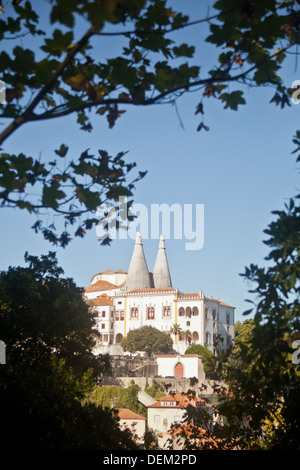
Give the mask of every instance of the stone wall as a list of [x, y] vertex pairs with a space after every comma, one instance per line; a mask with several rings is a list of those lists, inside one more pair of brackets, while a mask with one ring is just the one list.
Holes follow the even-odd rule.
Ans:
[[157, 373], [157, 365], [156, 361], [150, 358], [139, 357], [117, 356], [111, 356], [110, 358], [112, 369], [112, 377], [154, 377]]
[[116, 377], [112, 380], [115, 380], [115, 384], [121, 387], [128, 388], [133, 382], [137, 385], [143, 390], [144, 390], [147, 382], [151, 387], [153, 379], [157, 383], [163, 386], [166, 393], [172, 392], [181, 393], [181, 392], [185, 393], [192, 389], [198, 396], [204, 396], [208, 397], [215, 396], [213, 390], [213, 383], [209, 381], [199, 382], [192, 386], [189, 379], [174, 378], [176, 379], [145, 377]]

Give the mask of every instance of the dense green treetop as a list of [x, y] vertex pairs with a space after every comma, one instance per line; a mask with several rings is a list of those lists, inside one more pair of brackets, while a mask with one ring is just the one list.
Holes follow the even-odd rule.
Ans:
[[166, 353], [171, 351], [172, 349], [173, 342], [169, 334], [161, 331], [151, 326], [143, 326], [143, 327], [129, 331], [127, 335], [122, 342], [122, 346], [123, 350], [133, 353], [138, 352], [146, 352], [147, 354], [156, 353]]
[[94, 356], [93, 351], [97, 336], [95, 328], [95, 318], [91, 309], [84, 299], [82, 289], [77, 287], [72, 279], [63, 277], [63, 270], [58, 266], [55, 253], [51, 252], [39, 258], [25, 254], [25, 260], [29, 266], [23, 267], [11, 267], [6, 271], [0, 272], [0, 321], [1, 339], [6, 343], [8, 358], [8, 362], [33, 363], [41, 364], [55, 352], [57, 358], [65, 360], [67, 365], [73, 367], [75, 371], [87, 370], [87, 366], [94, 368], [95, 373], [100, 373], [103, 365], [104, 356]]
[[[300, 449], [299, 401], [297, 397], [300, 389], [299, 348], [300, 321], [299, 317], [300, 297], [300, 211], [298, 194], [288, 202], [283, 210], [275, 211], [276, 217], [265, 231], [268, 237], [264, 243], [271, 249], [266, 259], [268, 263], [265, 268], [252, 264], [244, 270], [243, 276], [254, 287], [249, 291], [255, 298], [250, 300], [252, 307], [243, 314], [252, 315], [254, 319], [245, 321], [243, 327], [238, 329], [237, 344], [228, 360], [224, 364], [224, 370], [231, 394], [225, 398], [225, 404], [220, 409], [229, 419], [233, 433], [242, 438], [245, 446], [272, 449]], [[298, 146], [296, 150], [300, 150], [298, 132], [294, 140]]]
[[185, 352], [185, 354], [198, 354], [201, 358], [205, 372], [210, 372], [214, 371], [216, 363], [216, 359], [212, 352], [208, 349], [205, 347], [199, 344], [200, 345], [193, 345], [188, 348]]
[[93, 349], [95, 342], [94, 317], [90, 308], [83, 299], [82, 290], [77, 287], [71, 279], [64, 278], [53, 253], [37, 258], [26, 254], [27, 267], [10, 268], [0, 273], [0, 323], [1, 339], [6, 343], [6, 364], [0, 367], [0, 403], [7, 408], [1, 413], [4, 432], [2, 438], [3, 449], [14, 449], [17, 442], [19, 450], [26, 451], [46, 449], [64, 450], [69, 449], [136, 449], [130, 433], [120, 431], [117, 419], [112, 412], [105, 410], [88, 401], [87, 397], [99, 379], [99, 374], [107, 370], [109, 362], [107, 356], [94, 356]]

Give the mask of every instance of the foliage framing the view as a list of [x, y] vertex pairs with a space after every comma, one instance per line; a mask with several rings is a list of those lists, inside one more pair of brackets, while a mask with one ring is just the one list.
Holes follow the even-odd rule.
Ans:
[[26, 255], [27, 267], [10, 268], [0, 273], [0, 325], [1, 337], [6, 345], [7, 364], [0, 366], [0, 401], [10, 411], [2, 414], [3, 435], [2, 440], [3, 449], [11, 449], [17, 442], [19, 451], [54, 449], [58, 450], [83, 449], [104, 450], [108, 448], [137, 449], [130, 432], [120, 430], [117, 418], [112, 411], [104, 409], [86, 400], [100, 376], [109, 366], [108, 358], [104, 355], [94, 355], [93, 350], [95, 343], [95, 320], [90, 308], [82, 296], [82, 290], [75, 285], [72, 279], [62, 277], [63, 270], [59, 267], [54, 252], [46, 256], [38, 257]]
[[[244, 330], [248, 329], [248, 334], [242, 340], [237, 336], [238, 342], [227, 358], [223, 360], [221, 371], [229, 386], [230, 393], [222, 397], [220, 412], [228, 418], [228, 430], [231, 437], [238, 438], [243, 448], [274, 449], [300, 449], [299, 393], [300, 389], [300, 368], [299, 364], [300, 328], [299, 312], [300, 308], [300, 208], [299, 204], [300, 193], [286, 203], [284, 209], [273, 212], [276, 216], [265, 231], [269, 238], [263, 242], [271, 249], [266, 259], [268, 263], [267, 267], [259, 267], [253, 264], [246, 268], [243, 277], [254, 286], [249, 292], [254, 295], [254, 300], [248, 300], [254, 306], [246, 311], [243, 315], [254, 315], [254, 319], [246, 320]], [[293, 141], [296, 146], [294, 153], [298, 153], [297, 162], [300, 162], [300, 135], [298, 130]]]
[[[4, 47], [0, 55], [0, 79], [6, 84], [6, 103], [0, 106], [0, 117], [4, 126], [0, 134], [0, 146], [22, 126], [28, 123], [56, 119], [75, 114], [79, 128], [91, 132], [94, 118], [105, 117], [111, 129], [129, 107], [172, 103], [189, 91], [197, 91], [196, 115], [201, 117], [197, 130], [209, 130], [204, 120], [205, 100], [215, 97], [227, 108], [234, 110], [245, 103], [242, 86], [269, 86], [274, 88], [274, 95], [271, 101], [282, 107], [289, 104], [290, 94], [278, 73], [286, 56], [299, 42], [299, 4], [294, 1], [278, 2], [274, 0], [220, 0], [214, 3], [212, 13], [202, 18], [191, 19], [183, 13], [174, 11], [165, 0], [93, 0], [55, 0], [41, 6], [33, 1], [7, 1], [0, 9], [0, 38]], [[96, 208], [105, 202], [115, 203], [120, 196], [133, 197], [134, 183], [145, 176], [145, 171], [128, 181], [128, 174], [136, 164], [125, 163], [123, 150], [114, 158], [105, 149], [95, 153], [87, 150], [80, 155], [68, 157], [68, 141], [52, 152], [54, 157], [45, 162], [39, 158], [22, 154], [8, 154], [3, 146], [0, 158], [0, 197], [2, 206], [16, 207], [37, 215], [33, 228], [54, 244], [67, 245], [71, 239], [71, 225], [76, 225], [73, 235], [81, 237], [99, 221], [95, 216]], [[202, 64], [198, 63], [195, 46], [174, 41], [171, 34], [181, 29], [209, 23], [210, 33], [205, 41], [220, 48], [218, 63], [209, 71], [201, 72]], [[120, 54], [104, 60], [100, 53], [109, 37], [118, 37], [120, 41]], [[44, 224], [43, 210], [54, 215], [63, 217], [64, 229], [59, 233], [54, 222]], [[63, 164], [57, 163], [57, 156], [63, 159]]]

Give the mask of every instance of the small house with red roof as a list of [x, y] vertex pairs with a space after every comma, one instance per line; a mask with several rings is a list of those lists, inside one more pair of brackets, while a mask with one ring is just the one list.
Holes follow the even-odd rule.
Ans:
[[213, 421], [213, 407], [203, 399], [198, 397], [193, 394], [175, 393], [159, 398], [155, 403], [151, 404], [147, 407], [147, 418], [148, 428], [152, 429], [157, 435], [159, 439], [159, 444], [162, 448], [170, 436], [169, 431], [175, 426], [183, 423], [188, 407], [192, 407], [196, 413], [199, 410], [204, 410], [208, 413], [207, 417], [211, 419], [211, 424]]
[[118, 409], [119, 425], [120, 429], [128, 428], [133, 434], [137, 443], [143, 443], [145, 438], [146, 426], [147, 419], [144, 417], [128, 409], [124, 408]]

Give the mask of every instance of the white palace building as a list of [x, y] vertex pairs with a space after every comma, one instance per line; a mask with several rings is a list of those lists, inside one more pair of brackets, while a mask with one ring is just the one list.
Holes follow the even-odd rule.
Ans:
[[100, 341], [96, 353], [122, 354], [121, 342], [130, 330], [148, 325], [169, 333], [175, 324], [182, 330], [177, 334], [172, 334], [174, 345], [174, 350], [180, 354], [184, 354], [189, 345], [200, 344], [206, 347], [214, 353], [217, 343], [221, 349], [225, 349], [231, 344], [234, 337], [234, 307], [226, 304], [219, 299], [204, 295], [202, 291], [195, 293], [183, 293], [172, 285], [163, 236], [160, 237], [158, 252], [153, 272], [149, 272], [144, 253], [140, 232], [138, 231], [128, 272], [108, 270], [94, 275], [91, 280], [91, 285], [85, 288], [85, 296], [97, 310], [97, 320], [100, 333]]

